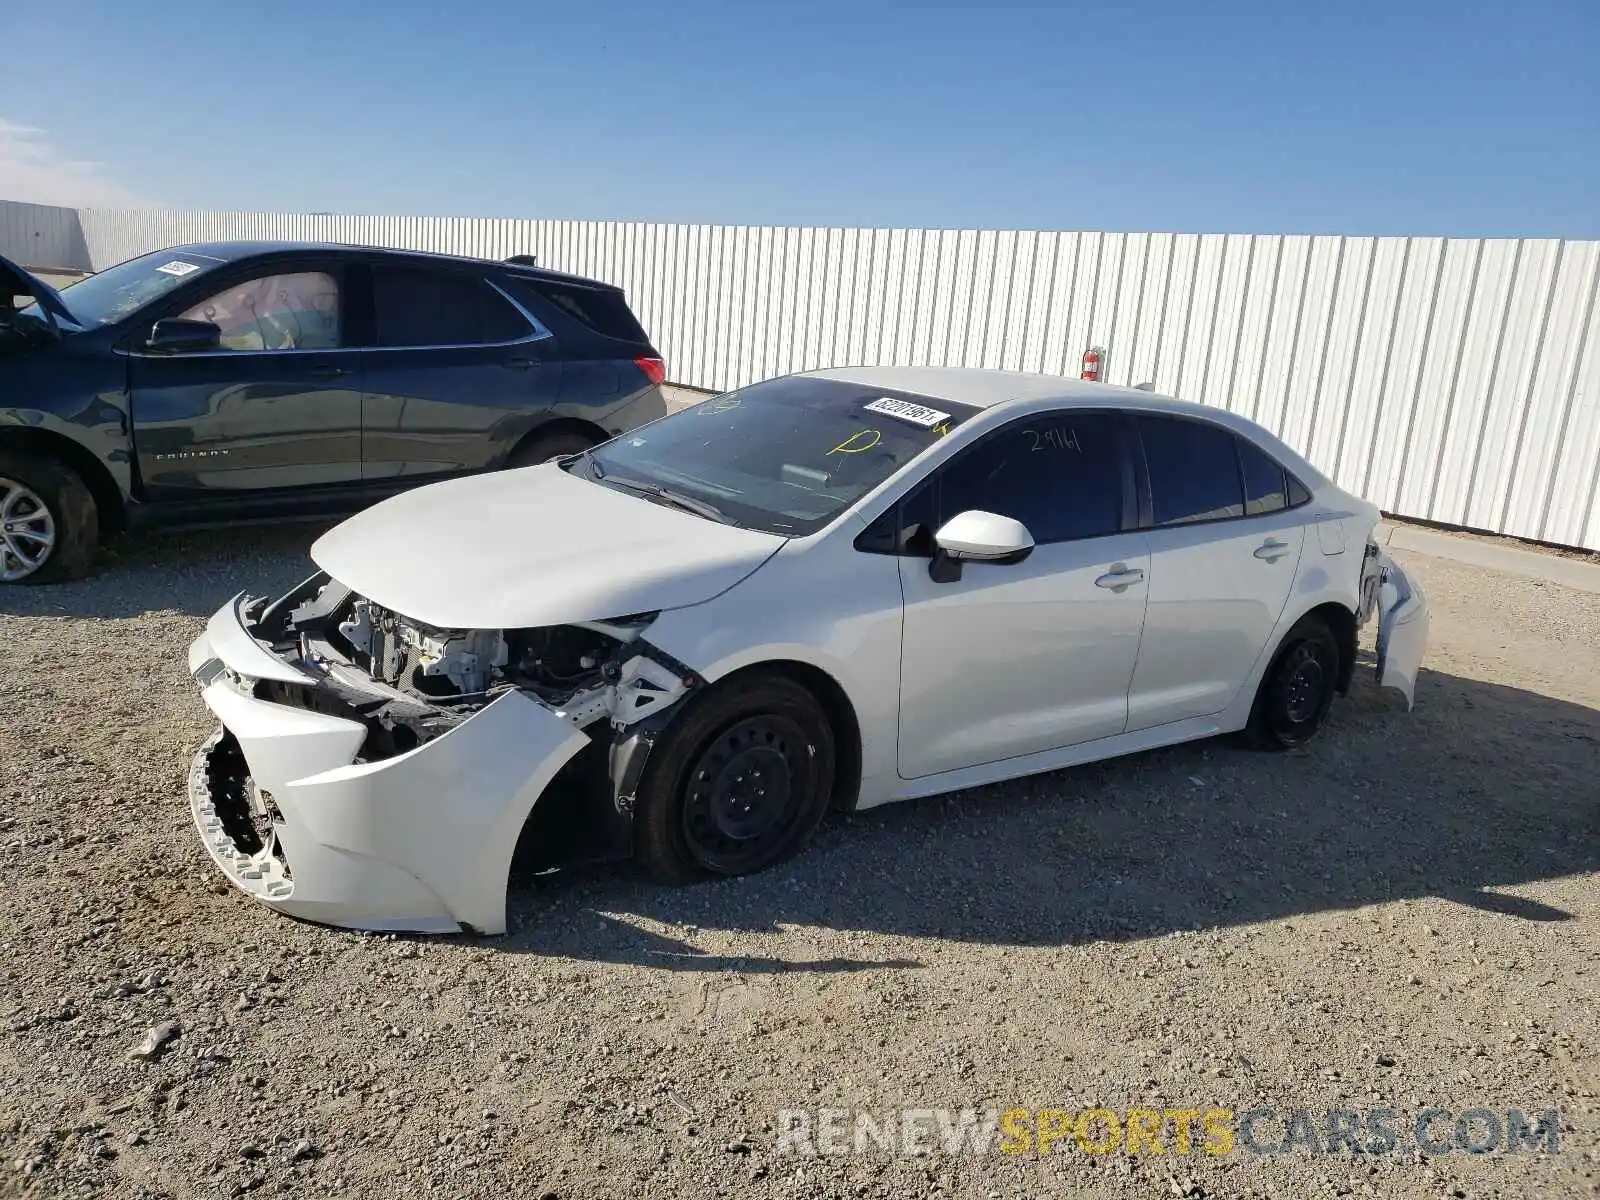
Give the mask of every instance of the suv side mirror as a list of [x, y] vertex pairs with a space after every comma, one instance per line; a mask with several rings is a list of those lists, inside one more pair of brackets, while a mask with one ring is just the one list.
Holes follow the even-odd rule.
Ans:
[[170, 353], [216, 349], [220, 343], [221, 329], [212, 322], [179, 318], [167, 318], [154, 323], [144, 348], [151, 351]]
[[1022, 523], [1012, 518], [980, 510], [967, 510], [951, 518], [934, 534], [935, 553], [929, 567], [930, 575], [936, 582], [952, 582], [961, 578], [961, 562], [971, 561], [1010, 565], [1022, 562], [1030, 555], [1035, 543], [1031, 535]]

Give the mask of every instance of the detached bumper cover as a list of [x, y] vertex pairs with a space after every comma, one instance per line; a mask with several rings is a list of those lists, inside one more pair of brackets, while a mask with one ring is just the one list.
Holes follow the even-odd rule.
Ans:
[[518, 692], [508, 692], [454, 728], [408, 752], [374, 762], [357, 761], [367, 732], [359, 721], [259, 699], [252, 692], [256, 679], [311, 683], [310, 678], [251, 636], [242, 598], [235, 598], [212, 618], [189, 650], [189, 668], [221, 728], [195, 757], [189, 780], [191, 810], [203, 844], [228, 879], [262, 903], [294, 917], [362, 930], [504, 933], [507, 877], [520, 832], [532, 808], [556, 775], [589, 741], [571, 721]]
[[1422, 586], [1385, 553], [1380, 553], [1379, 609], [1380, 613], [1376, 650], [1377, 658], [1376, 674], [1379, 686], [1398, 690], [1405, 698], [1408, 710], [1414, 706], [1415, 684], [1428, 642], [1431, 620], [1427, 598]]

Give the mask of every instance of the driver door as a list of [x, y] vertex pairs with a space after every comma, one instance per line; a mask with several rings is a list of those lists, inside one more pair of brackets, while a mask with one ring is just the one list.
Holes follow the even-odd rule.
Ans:
[[211, 321], [222, 331], [217, 348], [166, 354], [130, 347], [129, 371], [135, 442], [141, 476], [152, 500], [258, 496], [273, 490], [361, 483], [361, 356], [345, 349], [346, 305], [340, 265], [327, 261], [279, 263], [235, 275], [157, 315]]
[[1063, 410], [1019, 419], [992, 433], [944, 466], [907, 503], [904, 520], [923, 525], [922, 543], [931, 551], [931, 534], [958, 512], [977, 509], [1015, 518], [1029, 528], [1036, 548], [1018, 564], [962, 562], [960, 578], [948, 583], [932, 579], [928, 557], [899, 558], [904, 601], [898, 758], [902, 778], [921, 778], [1117, 735], [1126, 729], [1129, 691], [1144, 621], [1149, 553], [1147, 535], [1138, 531], [1129, 425], [1118, 413]]

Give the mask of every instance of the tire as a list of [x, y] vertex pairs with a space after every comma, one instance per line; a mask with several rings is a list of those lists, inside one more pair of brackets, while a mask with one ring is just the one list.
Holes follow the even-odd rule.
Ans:
[[812, 693], [791, 679], [772, 673], [756, 673], [715, 686], [702, 695], [669, 727], [649, 758], [637, 795], [634, 826], [635, 858], [648, 876], [662, 883], [686, 883], [701, 879], [744, 875], [764, 870], [795, 855], [827, 812], [835, 780], [835, 742], [828, 716]]
[[509, 469], [542, 464], [564, 456], [582, 452], [597, 444], [599, 440], [576, 431], [563, 430], [532, 435], [514, 449], [506, 462]]
[[1307, 743], [1320, 731], [1337, 691], [1341, 654], [1336, 637], [1325, 622], [1313, 615], [1299, 621], [1285, 636], [1262, 679], [1245, 732], [1247, 742], [1258, 748], [1272, 750], [1290, 749]]
[[0, 453], [0, 584], [45, 584], [80, 578], [89, 572], [99, 537], [99, 516], [93, 496], [79, 474], [54, 457]]

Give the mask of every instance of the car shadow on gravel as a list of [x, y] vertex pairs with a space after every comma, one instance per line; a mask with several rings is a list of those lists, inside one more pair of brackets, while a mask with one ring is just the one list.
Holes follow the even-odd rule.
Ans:
[[1433, 671], [1421, 674], [1414, 712], [1360, 678], [1350, 698], [1337, 704], [1323, 735], [1307, 749], [1283, 754], [1254, 753], [1219, 738], [938, 798], [899, 804], [828, 821], [800, 858], [758, 876], [684, 888], [654, 888], [613, 869], [545, 876], [513, 893], [516, 931], [496, 944], [505, 951], [632, 963], [672, 970], [837, 970], [913, 965], [790, 960], [781, 951], [752, 959], [707, 955], [693, 944], [702, 929], [769, 935], [800, 926], [796, 944], [809, 942], [805, 927], [1018, 946], [1123, 942], [1423, 897], [1442, 897], [1517, 921], [1563, 921], [1573, 915], [1523, 896], [1493, 890], [1600, 869], [1600, 711], [1531, 692]]
[[276, 595], [313, 573], [315, 567], [307, 555], [311, 543], [330, 523], [326, 521], [297, 521], [224, 528], [130, 534], [112, 539], [97, 552], [93, 573], [86, 578], [65, 583], [0, 587], [0, 615], [124, 619], [155, 612], [178, 612], [206, 618], [239, 591]]

